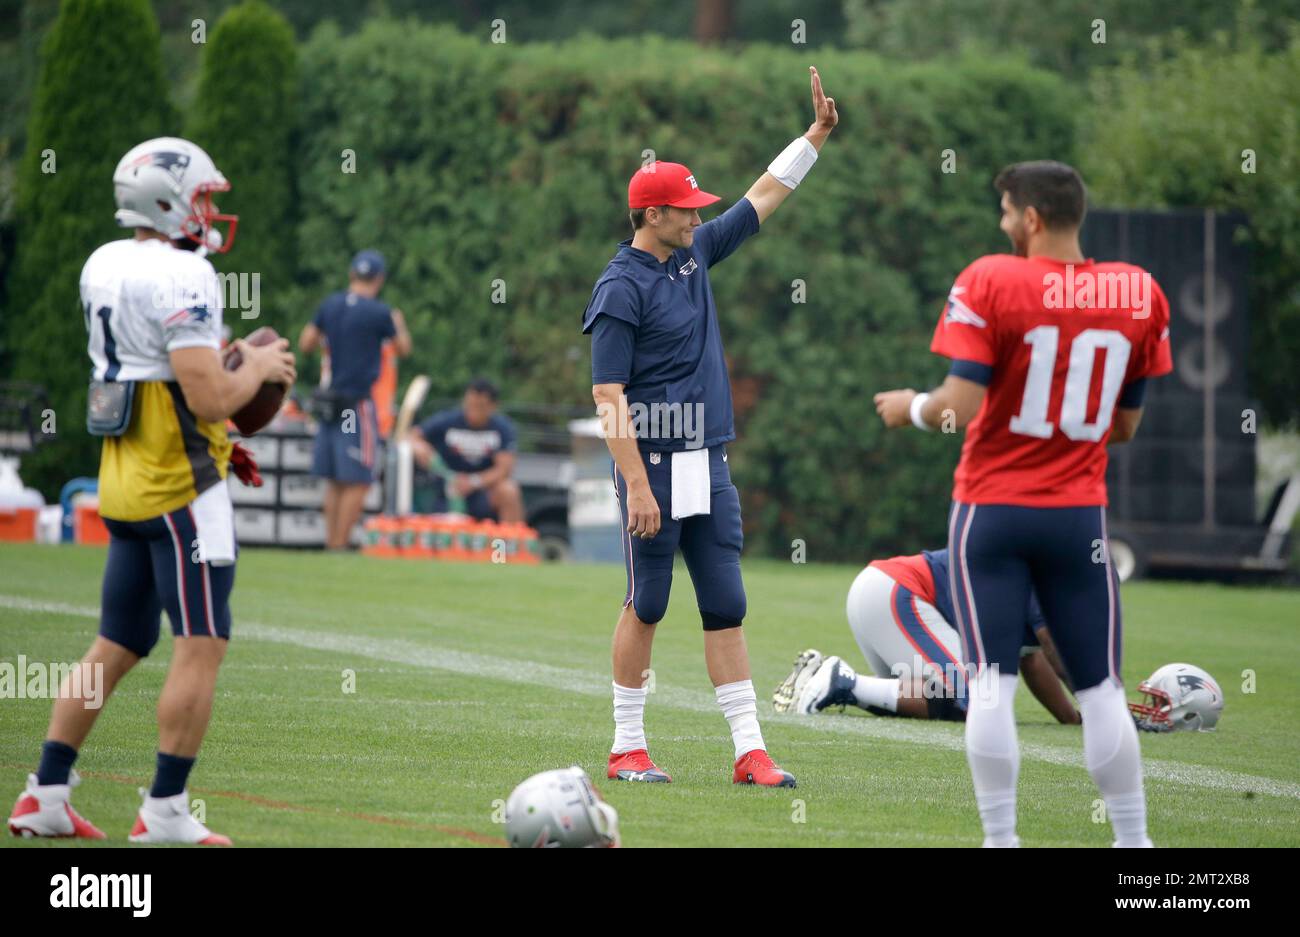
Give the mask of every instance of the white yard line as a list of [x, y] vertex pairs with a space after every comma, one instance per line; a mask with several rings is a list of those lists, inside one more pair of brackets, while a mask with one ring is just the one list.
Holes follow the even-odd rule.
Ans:
[[[603, 697], [610, 693], [610, 679], [607, 674], [445, 648], [418, 642], [265, 625], [240, 619], [235, 636], [320, 651], [354, 655], [370, 659]], [[900, 719], [810, 718], [766, 713], [763, 722], [829, 733], [924, 745], [955, 751], [964, 751], [964, 736], [959, 727], [947, 724], [935, 725]], [[1177, 786], [1300, 799], [1300, 784], [1172, 761], [1144, 758], [1144, 773], [1148, 782], [1157, 781]], [[652, 704], [701, 713], [718, 713], [713, 693], [676, 687], [657, 682]], [[97, 608], [0, 594], [0, 608], [98, 619]], [[1082, 745], [1070, 747], [1022, 743], [1022, 755], [1052, 764], [1083, 769]]]

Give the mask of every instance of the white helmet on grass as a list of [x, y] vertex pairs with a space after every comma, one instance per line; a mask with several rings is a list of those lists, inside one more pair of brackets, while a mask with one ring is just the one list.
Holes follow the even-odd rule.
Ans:
[[620, 845], [617, 811], [604, 801], [581, 767], [574, 767], [552, 770], [533, 775], [517, 786], [508, 799], [505, 810], [507, 839], [510, 846], [516, 848], [583, 848], [616, 847]]
[[[117, 222], [124, 227], [152, 229], [173, 240], [187, 239], [212, 252], [226, 252], [233, 243], [238, 219], [235, 215], [219, 213], [212, 200], [213, 193], [229, 191], [230, 185], [204, 150], [190, 141], [173, 137], [159, 137], [134, 146], [119, 162], [113, 176]], [[213, 224], [220, 221], [228, 223], [228, 231], [224, 236]]]
[[1160, 732], [1193, 730], [1206, 732], [1215, 728], [1224, 707], [1224, 696], [1218, 685], [1207, 672], [1193, 665], [1182, 663], [1173, 663], [1161, 667], [1137, 687], [1144, 697], [1142, 703], [1129, 703], [1130, 709], [1139, 728], [1146, 731]]

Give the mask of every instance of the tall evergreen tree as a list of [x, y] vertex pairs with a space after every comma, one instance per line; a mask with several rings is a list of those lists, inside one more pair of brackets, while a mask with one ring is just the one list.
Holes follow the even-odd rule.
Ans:
[[197, 98], [187, 120], [188, 137], [207, 150], [233, 187], [220, 200], [221, 209], [239, 214], [240, 222], [233, 249], [215, 260], [222, 272], [260, 275], [259, 308], [254, 322], [241, 326], [240, 317], [253, 312], [229, 309], [225, 318], [236, 335], [268, 323], [283, 333], [293, 324], [286, 308], [286, 293], [295, 274], [294, 123], [297, 57], [293, 30], [283, 17], [260, 0], [247, 0], [223, 14], [211, 35], [205, 51]]
[[148, 0], [65, 0], [41, 50], [40, 67], [18, 180], [16, 220], [16, 254], [2, 323], [4, 372], [46, 386], [55, 412], [55, 437], [23, 462], [24, 479], [54, 498], [67, 477], [95, 474], [99, 445], [85, 431], [84, 416], [89, 367], [85, 353], [86, 337], [78, 287], [80, 269], [93, 249], [121, 234], [113, 219], [112, 171], [123, 154], [143, 140], [174, 130], [159, 48], [159, 30]]

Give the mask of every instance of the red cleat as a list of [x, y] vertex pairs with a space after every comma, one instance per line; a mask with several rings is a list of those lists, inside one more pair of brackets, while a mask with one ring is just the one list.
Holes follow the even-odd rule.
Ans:
[[764, 786], [793, 788], [797, 786], [794, 776], [775, 765], [766, 751], [762, 749], [755, 749], [743, 755], [736, 761], [733, 776], [733, 783], [742, 784], [754, 784]]
[[612, 753], [609, 757], [607, 778], [617, 780], [664, 783], [671, 782], [671, 777], [656, 766], [650, 758], [646, 749], [639, 749], [623, 753]]

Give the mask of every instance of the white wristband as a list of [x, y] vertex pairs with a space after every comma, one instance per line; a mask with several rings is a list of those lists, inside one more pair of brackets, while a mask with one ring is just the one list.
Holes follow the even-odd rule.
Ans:
[[770, 164], [767, 171], [789, 189], [796, 189], [818, 158], [818, 151], [805, 137], [801, 136], [791, 142]]
[[913, 425], [922, 430], [931, 432], [933, 428], [923, 420], [921, 412], [924, 405], [929, 400], [931, 395], [928, 393], [918, 393], [913, 399], [910, 405], [910, 417]]

